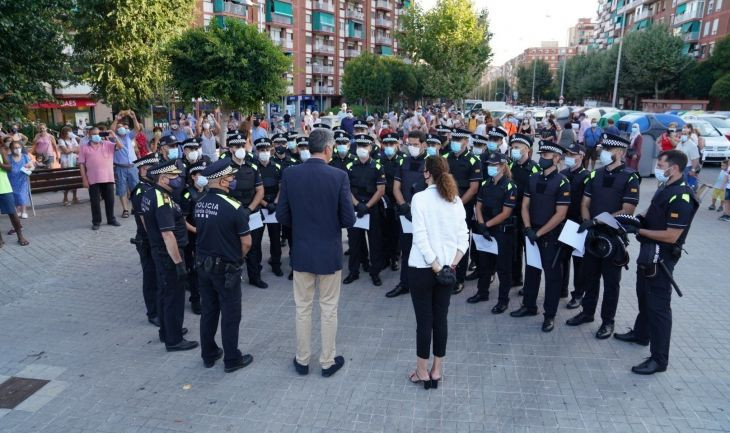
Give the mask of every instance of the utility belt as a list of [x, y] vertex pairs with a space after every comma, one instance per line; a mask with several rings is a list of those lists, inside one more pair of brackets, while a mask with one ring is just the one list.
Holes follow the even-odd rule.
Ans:
[[637, 261], [637, 270], [638, 274], [647, 279], [655, 278], [661, 272], [668, 278], [671, 285], [680, 297], [683, 295], [676, 282], [674, 281], [672, 273], [667, 266], [665, 262], [673, 262], [675, 265], [681, 256], [682, 250], [682, 245], [672, 244], [667, 244], [654, 241], [642, 236], [636, 236], [640, 243], [640, 252]]
[[[516, 229], [517, 225], [516, 219], [514, 215], [512, 215], [498, 225], [490, 228], [493, 232], [510, 233]], [[492, 218], [485, 218], [485, 222]]]
[[233, 262], [220, 257], [210, 257], [198, 258], [196, 261], [196, 268], [201, 269], [207, 273], [222, 274], [237, 272], [241, 271], [242, 265]]
[[148, 239], [146, 239], [136, 236], [137, 237], [130, 238], [130, 243], [137, 246], [138, 247], [149, 247], [149, 243]]

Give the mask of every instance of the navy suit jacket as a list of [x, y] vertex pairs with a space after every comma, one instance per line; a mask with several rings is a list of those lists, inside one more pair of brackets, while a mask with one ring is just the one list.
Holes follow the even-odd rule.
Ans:
[[334, 274], [343, 267], [342, 228], [352, 227], [356, 220], [351, 195], [349, 179], [347, 173], [342, 170], [329, 166], [323, 159], [311, 158], [304, 163], [284, 169], [276, 213], [276, 218], [280, 223], [291, 227], [293, 240], [290, 254], [293, 271], [314, 273], [320, 275]]

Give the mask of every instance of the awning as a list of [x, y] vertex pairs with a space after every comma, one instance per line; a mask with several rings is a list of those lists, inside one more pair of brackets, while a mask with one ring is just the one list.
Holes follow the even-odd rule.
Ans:
[[76, 108], [82, 108], [93, 107], [96, 105], [96, 101], [92, 99], [86, 98], [76, 98], [72, 99], [62, 99], [57, 102], [41, 102], [29, 105], [31, 109], [53, 109]]

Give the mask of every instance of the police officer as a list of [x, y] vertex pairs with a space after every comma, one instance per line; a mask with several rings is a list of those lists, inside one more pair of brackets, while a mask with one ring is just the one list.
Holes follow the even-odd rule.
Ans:
[[[581, 209], [584, 187], [590, 172], [583, 167], [582, 163], [585, 152], [584, 148], [577, 143], [573, 143], [565, 149], [564, 166], [566, 167], [560, 172], [570, 181], [571, 191], [571, 203], [568, 209], [567, 218], [568, 219], [578, 224], [582, 223]], [[579, 307], [585, 291], [584, 275], [582, 271], [582, 257], [573, 256], [571, 249], [562, 245], [560, 261], [563, 267], [563, 280], [561, 290], [561, 298], [568, 296], [568, 289], [570, 273], [570, 268], [571, 256], [573, 263], [573, 270], [574, 290], [571, 294], [571, 298], [567, 305], [567, 309], [574, 309]]]
[[[249, 153], [245, 151], [246, 140], [241, 134], [230, 137], [227, 143], [231, 154], [230, 164], [237, 170], [234, 183], [230, 189], [230, 195], [242, 203], [244, 207], [244, 212], [251, 214], [258, 211], [264, 196], [264, 190], [263, 183], [258, 166]], [[264, 230], [263, 226], [251, 231], [252, 247], [246, 258], [247, 271], [249, 282], [253, 286], [264, 289], [269, 286], [261, 278], [261, 261], [262, 257], [261, 244]]]
[[[289, 131], [287, 138], [288, 138], [287, 145], [287, 156], [292, 159], [296, 164], [301, 162], [298, 152], [297, 143], [298, 134], [293, 131]], [[294, 164], [289, 164], [292, 165]]]
[[374, 141], [377, 137], [370, 133], [367, 123], [361, 120], [362, 119], [357, 119], [353, 125], [353, 137], [351, 137], [350, 146], [350, 153], [355, 156], [357, 149], [357, 145], [354, 139], [354, 136], [359, 135], [367, 135], [371, 136]]
[[[440, 156], [444, 156], [448, 155], [449, 147], [450, 147], [448, 141], [444, 147], [442, 144], [442, 138], [431, 134], [426, 134], [426, 146], [425, 151], [427, 157]], [[445, 148], [446, 152], [442, 152], [442, 148]]]
[[[603, 212], [633, 215], [639, 200], [639, 175], [633, 170], [625, 166], [623, 158], [630, 143], [624, 138], [604, 133], [601, 142], [600, 161], [604, 166], [591, 172], [585, 185], [581, 209], [583, 219], [579, 231], [593, 228], [596, 224], [594, 218]], [[576, 326], [593, 321], [599, 295], [601, 277], [603, 277], [604, 289], [601, 311], [602, 324], [596, 334], [596, 338], [605, 339], [612, 335], [614, 328], [614, 319], [618, 302], [622, 268], [610, 260], [601, 259], [586, 251], [583, 261], [586, 289], [581, 312], [567, 321], [569, 326]]]
[[504, 128], [500, 126], [490, 126], [487, 131], [488, 137], [487, 149], [490, 154], [496, 152], [502, 153], [500, 149], [504, 141], [508, 136], [508, 132]]
[[182, 188], [181, 170], [177, 167], [173, 159], [156, 165], [149, 169], [148, 174], [156, 178], [155, 185], [143, 193], [141, 209], [151, 248], [157, 274], [158, 291], [157, 296], [157, 308], [160, 325], [159, 336], [161, 341], [165, 343], [167, 351], [177, 351], [190, 350], [198, 346], [197, 341], [188, 341], [182, 337], [188, 330], [182, 327], [184, 317], [185, 285], [187, 274], [183, 250], [188, 241], [185, 219], [180, 207], [170, 196], [173, 190]]
[[[283, 169], [299, 162], [295, 159], [288, 154], [288, 142], [289, 138], [287, 134], [281, 133], [272, 135], [271, 141], [274, 148], [274, 151], [272, 160], [280, 165]], [[296, 150], [296, 146], [294, 142], [294, 147]]]
[[[212, 368], [217, 360], [224, 356], [224, 372], [231, 372], [249, 365], [254, 360], [250, 354], [243, 355], [238, 348], [239, 327], [241, 318], [241, 288], [240, 284], [244, 258], [250, 249], [252, 241], [248, 225], [248, 213], [242, 203], [229, 195], [231, 185], [234, 181], [237, 169], [224, 160], [219, 160], [205, 169], [202, 173], [208, 180], [209, 191], [196, 204], [194, 213], [198, 238], [196, 253], [196, 262], [203, 308], [200, 322], [201, 354], [205, 368]], [[214, 342], [220, 316], [223, 351]]]
[[634, 373], [646, 375], [665, 371], [667, 367], [672, 325], [671, 301], [672, 283], [672, 274], [681, 255], [682, 247], [699, 204], [693, 191], [683, 179], [683, 171], [688, 161], [687, 156], [679, 150], [669, 150], [659, 154], [655, 175], [657, 179], [661, 183], [641, 221], [640, 227], [624, 225], [627, 230], [636, 234], [641, 244], [639, 257], [637, 261], [637, 279], [636, 288], [639, 310], [633, 329], [623, 334], [614, 334], [615, 338], [627, 342], [631, 342], [646, 346], [649, 342], [651, 357], [631, 368]]
[[524, 225], [521, 213], [523, 192], [527, 189], [529, 177], [540, 171], [539, 167], [531, 158], [531, 151], [533, 143], [531, 136], [520, 134], [514, 134], [510, 142], [511, 149], [510, 154], [511, 161], [509, 166], [512, 174], [512, 180], [517, 185], [516, 208], [521, 210], [516, 213], [517, 230], [515, 230], [515, 247], [514, 252], [512, 277], [513, 279], [512, 286], [523, 286], [523, 281], [522, 275], [523, 269], [523, 256], [525, 247], [523, 234], [524, 230]]
[[177, 140], [174, 135], [168, 135], [161, 138], [158, 145], [158, 157], [161, 162], [173, 160], [174, 161], [180, 159], [179, 144]]
[[192, 312], [197, 315], [201, 314], [200, 297], [197, 282], [197, 272], [195, 266], [195, 251], [197, 238], [196, 234], [194, 216], [193, 216], [195, 204], [205, 192], [206, 178], [200, 175], [201, 171], [210, 163], [201, 160], [189, 166], [187, 182], [188, 184], [182, 194], [181, 207], [182, 211], [185, 216], [188, 230], [188, 243], [184, 250], [184, 257], [188, 273], [187, 288], [191, 294], [189, 298]]
[[349, 260], [349, 274], [342, 282], [348, 285], [359, 278], [359, 268], [362, 261], [361, 254], [366, 238], [366, 231], [370, 254], [370, 264], [369, 271], [372, 281], [375, 286], [383, 285], [378, 273], [384, 268], [384, 259], [382, 249], [382, 204], [381, 199], [385, 193], [385, 175], [381, 164], [369, 156], [372, 149], [373, 139], [368, 135], [359, 135], [354, 138], [357, 145], [357, 161], [348, 163], [347, 168], [350, 181], [352, 201], [359, 219], [369, 214], [369, 229], [353, 228], [348, 228], [348, 235], [350, 251]]
[[516, 203], [516, 186], [510, 179], [510, 174], [507, 164], [507, 158], [499, 152], [494, 152], [486, 159], [488, 179], [483, 181], [478, 195], [476, 209], [476, 218], [478, 225], [475, 236], [480, 235], [488, 240], [497, 242], [498, 254], [478, 251], [479, 269], [478, 293], [467, 299], [467, 303], [476, 303], [488, 300], [491, 275], [496, 271], [499, 277], [499, 295], [497, 304], [491, 309], [493, 314], [502, 314], [508, 308], [511, 279], [514, 236], [512, 232], [515, 228], [515, 218], [513, 214]]
[[[453, 130], [452, 128], [444, 124], [439, 124], [436, 128], [437, 136], [439, 143], [436, 149], [438, 154], [442, 156], [446, 156], [450, 150], [451, 135]], [[435, 156], [435, 154], [429, 153], [429, 156]]]
[[[473, 227], [474, 203], [482, 178], [481, 163], [479, 159], [473, 155], [468, 149], [468, 144], [471, 136], [470, 131], [458, 128], [454, 128], [451, 135], [450, 150], [446, 157], [451, 173], [457, 184], [460, 198], [464, 206], [466, 213], [466, 222], [469, 227]], [[469, 259], [469, 254], [464, 254], [457, 267], [456, 272], [457, 283], [453, 289], [453, 294], [458, 294], [463, 290]]]
[[206, 165], [211, 163], [210, 157], [201, 154], [200, 147], [201, 137], [194, 137], [185, 140], [182, 145], [183, 149], [184, 157], [182, 161], [188, 169], [196, 163], [201, 161], [206, 163]]
[[347, 172], [347, 165], [354, 162], [358, 159], [350, 151], [350, 146], [351, 138], [348, 133], [343, 130], [338, 130], [334, 132], [336, 154], [329, 163], [329, 165]]
[[474, 156], [478, 158], [482, 161], [482, 170], [483, 180], [487, 180], [486, 168], [487, 166], [486, 160], [488, 159], [491, 153], [487, 149], [488, 138], [482, 135], [478, 134], [472, 134], [471, 137], [472, 147], [471, 151]]
[[[420, 131], [411, 131], [408, 136], [408, 155], [402, 161], [394, 176], [393, 192], [397, 205], [398, 214], [411, 222], [410, 202], [414, 194], [423, 190], [427, 187], [423, 176], [426, 156], [426, 140], [431, 140], [440, 143], [438, 137], [428, 134], [428, 137]], [[412, 243], [412, 232], [406, 232], [401, 224], [400, 240], [401, 256], [400, 281], [392, 290], [386, 293], [386, 297], [392, 298], [410, 292], [407, 279], [408, 259]]]
[[135, 246], [140, 258], [143, 280], [143, 295], [149, 323], [159, 327], [159, 321], [157, 309], [157, 287], [155, 266], [147, 233], [143, 223], [142, 200], [143, 195], [148, 189], [153, 188], [153, 182], [148, 176], [148, 169], [153, 166], [159, 163], [158, 155], [153, 153], [137, 159], [133, 164], [139, 169], [139, 182], [131, 192], [132, 213], [134, 217], [137, 228], [135, 237], [130, 240]]
[[386, 181], [385, 186], [385, 199], [386, 207], [384, 213], [383, 242], [383, 252], [385, 260], [385, 266], [389, 265], [394, 272], [400, 270], [399, 229], [399, 218], [396, 210], [397, 204], [393, 191], [393, 187], [395, 175], [405, 155], [399, 148], [400, 141], [396, 133], [388, 133], [382, 138], [383, 146], [381, 154], [379, 159], [384, 171]]
[[[557, 240], [565, 220], [570, 202], [570, 185], [566, 177], [559, 173], [559, 164], [564, 150], [560, 146], [551, 142], [541, 142], [539, 150], [540, 156], [539, 162], [540, 172], [530, 176], [524, 195], [521, 212], [525, 226], [524, 234], [532, 245], [538, 245], [542, 266], [545, 272], [545, 288], [543, 332], [551, 332], [554, 328], [554, 321], [560, 297], [560, 289], [562, 281], [562, 267], [556, 264], [556, 257], [559, 249]], [[536, 301], [539, 289], [542, 270], [528, 265], [525, 274], [524, 296], [521, 308], [510, 313], [511, 317], [521, 317], [537, 315]]]
[[300, 163], [306, 162], [311, 156], [309, 149], [309, 145], [307, 136], [298, 136], [296, 140], [298, 159]]
[[[257, 153], [257, 161], [260, 171], [264, 189], [264, 197], [260, 205], [271, 215], [275, 213], [278, 201], [279, 187], [283, 170], [283, 166], [278, 163], [271, 160], [271, 144], [268, 138], [263, 137], [256, 140], [254, 143]], [[281, 244], [281, 225], [277, 223], [269, 223], [265, 225], [268, 232], [270, 243], [270, 258], [268, 262], [270, 265], [273, 273], [277, 276], [284, 276], [281, 267], [281, 257], [282, 253]]]

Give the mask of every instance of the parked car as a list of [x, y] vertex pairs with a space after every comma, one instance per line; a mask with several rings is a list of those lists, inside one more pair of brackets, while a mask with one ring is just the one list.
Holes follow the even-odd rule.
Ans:
[[697, 120], [705, 121], [709, 123], [721, 133], [730, 139], [730, 120], [723, 116], [715, 114], [703, 114], [701, 115], [683, 115], [682, 118], [688, 122], [693, 122]]
[[705, 144], [702, 163], [711, 162], [720, 162], [730, 158], [730, 140], [722, 134], [708, 122], [703, 120], [691, 120], [692, 126], [698, 130], [700, 136], [704, 138]]

